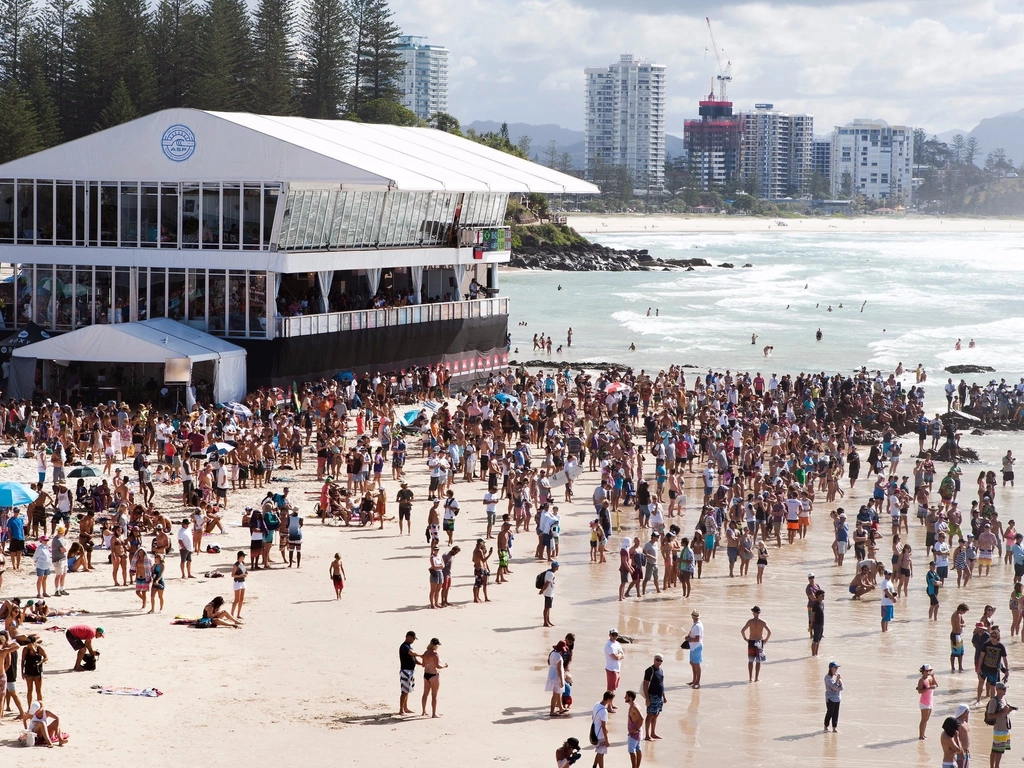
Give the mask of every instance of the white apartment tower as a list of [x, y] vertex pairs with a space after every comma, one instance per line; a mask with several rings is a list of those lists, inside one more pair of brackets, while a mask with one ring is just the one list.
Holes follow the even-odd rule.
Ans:
[[846, 125], [834, 128], [832, 140], [832, 170], [831, 181], [833, 198], [844, 194], [844, 177], [846, 181], [846, 192], [877, 200], [894, 199], [901, 196], [905, 204], [910, 204], [913, 190], [913, 129], [905, 126], [889, 126], [885, 121], [858, 119]]
[[808, 179], [813, 169], [814, 152], [813, 119], [812, 115], [788, 114], [775, 111], [772, 104], [757, 104], [754, 111], [742, 113], [740, 117], [743, 129], [741, 160], [741, 177], [744, 181], [755, 180], [757, 195], [763, 199], [778, 199], [798, 195], [806, 190]]
[[666, 67], [625, 53], [619, 61], [607, 67], [586, 69], [585, 167], [589, 175], [596, 164], [627, 166], [633, 176], [635, 187], [640, 190], [660, 190], [664, 185], [666, 90]]
[[402, 105], [416, 113], [420, 119], [429, 120], [435, 113], [448, 111], [448, 67], [449, 51], [442, 46], [428, 45], [425, 37], [400, 36], [396, 49], [402, 57], [405, 67], [400, 83], [403, 95], [401, 101]]

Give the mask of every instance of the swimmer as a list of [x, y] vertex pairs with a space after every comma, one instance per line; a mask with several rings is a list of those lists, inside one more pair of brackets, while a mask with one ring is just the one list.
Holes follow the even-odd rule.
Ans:
[[646, 316], [649, 317], [651, 316], [651, 307], [648, 307], [647, 309]]
[[787, 304], [786, 309], [787, 310], [791, 307], [789, 306], [791, 305]]
[[842, 309], [843, 308], [843, 304], [841, 302], [838, 306], [839, 309]]
[[971, 339], [970, 339], [968, 347], [972, 349], [976, 347], [976, 344], [973, 338]]
[[962, 347], [961, 343], [961, 339], [958, 338], [954, 346], [955, 351], [961, 351]]
[[561, 285], [560, 284], [557, 286], [557, 290], [559, 291], [562, 291], [563, 289]]
[[816, 341], [821, 341], [823, 337], [823, 334], [820, 328], [816, 331], [815, 338], [816, 336]]
[[763, 353], [764, 357], [768, 358], [772, 354], [774, 347], [769, 345], [770, 346], [765, 346], [763, 349]]
[[756, 344], [758, 338], [756, 333], [753, 333], [751, 337], [751, 344], [754, 345]]
[[631, 343], [629, 347], [629, 351], [636, 351], [635, 343]]
[[829, 305], [827, 309], [827, 312], [833, 312], [833, 309], [831, 305]]

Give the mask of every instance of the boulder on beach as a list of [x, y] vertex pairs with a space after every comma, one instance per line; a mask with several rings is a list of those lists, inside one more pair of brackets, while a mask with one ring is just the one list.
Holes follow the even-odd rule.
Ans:
[[952, 365], [944, 368], [945, 372], [956, 374], [987, 373], [993, 372], [997, 369], [989, 366], [967, 364], [965, 365]]
[[719, 265], [717, 265], [721, 268], [726, 268], [731, 269], [735, 266], [731, 263], [726, 262]]

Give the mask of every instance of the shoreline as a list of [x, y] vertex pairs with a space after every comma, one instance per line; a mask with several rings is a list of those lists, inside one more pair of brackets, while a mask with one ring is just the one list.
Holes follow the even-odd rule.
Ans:
[[709, 214], [677, 215], [655, 214], [603, 214], [599, 215], [573, 214], [568, 216], [568, 225], [583, 235], [652, 233], [650, 234], [701, 233], [729, 234], [768, 231], [781, 234], [808, 233], [831, 233], [840, 234], [863, 233], [879, 234], [888, 233], [957, 233], [1024, 232], [1024, 219], [943, 217], [922, 215], [892, 216], [866, 216], [850, 218], [832, 216], [789, 218]]

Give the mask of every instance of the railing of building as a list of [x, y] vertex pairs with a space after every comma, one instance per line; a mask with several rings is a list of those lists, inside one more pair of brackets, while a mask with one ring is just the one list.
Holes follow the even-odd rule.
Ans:
[[277, 318], [276, 336], [285, 338], [397, 326], [428, 322], [488, 317], [509, 314], [509, 298], [488, 298], [465, 301], [438, 303], [389, 308], [327, 313]]

